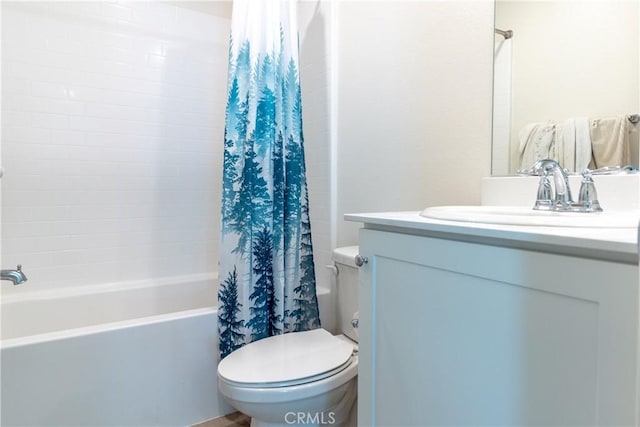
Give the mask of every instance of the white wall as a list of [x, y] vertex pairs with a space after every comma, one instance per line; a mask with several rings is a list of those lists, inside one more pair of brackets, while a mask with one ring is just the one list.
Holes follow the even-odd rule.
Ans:
[[358, 225], [341, 220], [344, 213], [404, 210], [421, 210], [428, 206], [444, 204], [474, 204], [480, 201], [480, 178], [490, 174], [493, 33], [493, 1], [339, 1], [338, 104], [338, 216], [337, 245], [356, 244]]
[[[2, 153], [5, 175], [2, 181], [2, 268], [21, 263], [30, 280], [21, 292], [61, 286], [68, 286], [217, 271], [222, 138], [224, 126], [229, 20], [171, 5], [152, 2], [45, 2], [2, 2]], [[3, 293], [18, 289], [2, 285]]]

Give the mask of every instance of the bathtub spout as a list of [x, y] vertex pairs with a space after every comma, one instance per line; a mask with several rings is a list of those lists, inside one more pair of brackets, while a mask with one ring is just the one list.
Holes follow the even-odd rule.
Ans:
[[17, 285], [27, 281], [28, 280], [26, 276], [22, 271], [22, 266], [17, 264], [17, 270], [0, 270], [0, 280], [7, 280], [11, 281], [15, 285]]

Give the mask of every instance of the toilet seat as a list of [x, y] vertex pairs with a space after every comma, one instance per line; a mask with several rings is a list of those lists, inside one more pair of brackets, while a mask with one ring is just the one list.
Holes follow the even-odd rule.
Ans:
[[332, 335], [328, 331], [321, 329], [316, 329], [311, 331], [297, 332], [269, 337], [249, 344], [231, 354], [221, 361], [218, 367], [218, 374], [221, 380], [232, 386], [247, 388], [267, 388], [284, 387], [303, 384], [320, 380], [331, 376], [345, 369], [351, 364], [354, 345], [345, 340]]

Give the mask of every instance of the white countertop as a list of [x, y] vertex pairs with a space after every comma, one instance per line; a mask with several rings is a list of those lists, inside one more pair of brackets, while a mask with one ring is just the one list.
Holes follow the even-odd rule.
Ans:
[[523, 226], [438, 220], [422, 217], [418, 211], [412, 212], [388, 212], [345, 214], [345, 220], [365, 223], [365, 228], [463, 241], [560, 254], [636, 264], [638, 263], [637, 228], [594, 228]]

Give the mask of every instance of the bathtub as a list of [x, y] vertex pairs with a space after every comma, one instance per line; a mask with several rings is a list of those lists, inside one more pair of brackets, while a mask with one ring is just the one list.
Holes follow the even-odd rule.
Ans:
[[157, 280], [111, 284], [70, 289], [17, 293], [2, 298], [1, 316], [0, 371], [1, 387], [0, 426], [186, 426], [233, 412], [217, 392], [217, 338], [216, 277], [211, 274]]

